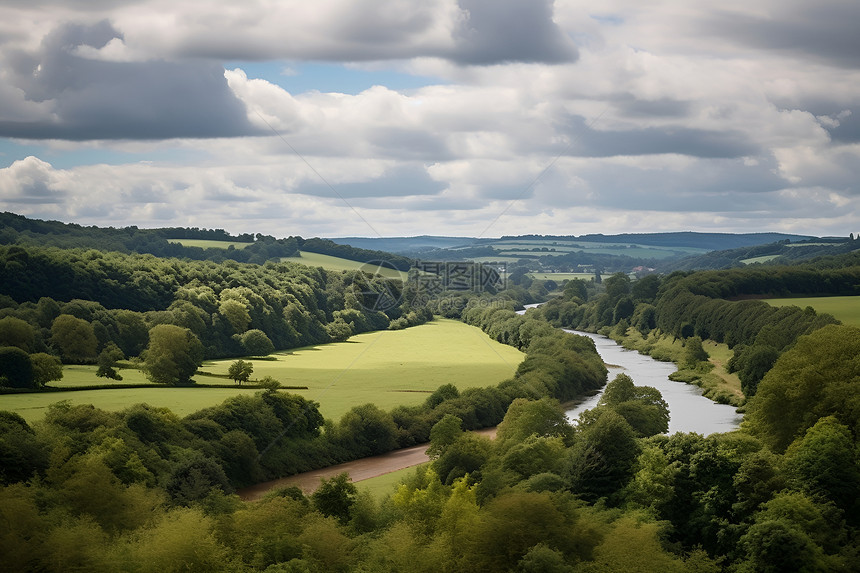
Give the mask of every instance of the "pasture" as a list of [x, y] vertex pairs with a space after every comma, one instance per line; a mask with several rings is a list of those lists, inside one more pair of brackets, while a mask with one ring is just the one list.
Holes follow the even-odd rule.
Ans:
[[[399, 331], [381, 331], [357, 335], [344, 342], [295, 349], [273, 354], [278, 360], [252, 362], [254, 366], [253, 379], [270, 376], [287, 386], [307, 386], [308, 390], [289, 391], [320, 403], [320, 410], [325, 417], [337, 419], [354, 406], [371, 402], [385, 410], [400, 405], [418, 405], [441, 384], [451, 383], [461, 389], [494, 385], [513, 375], [524, 356], [520, 351], [492, 340], [479, 329], [453, 320], [437, 319], [430, 323]], [[206, 362], [201, 370], [217, 374], [225, 374], [233, 359]]]
[[740, 262], [746, 265], [758, 263], [762, 263], [767, 262], [776, 258], [781, 255], [765, 255], [746, 259], [742, 259]]
[[407, 273], [383, 266], [379, 267], [375, 265], [341, 258], [328, 255], [302, 251], [299, 256], [280, 258], [284, 262], [292, 262], [314, 267], [321, 267], [327, 270], [338, 271], [353, 271], [357, 270], [368, 271], [372, 271], [384, 277], [394, 279], [407, 280]]
[[817, 312], [830, 314], [843, 323], [847, 325], [860, 327], [860, 296], [839, 296], [837, 297], [816, 297], [794, 298], [766, 299], [764, 301], [773, 306], [796, 306], [803, 308], [810, 306]]
[[[527, 273], [532, 279], [544, 281], [552, 280], [560, 284], [563, 281], [567, 280], [580, 279], [588, 281], [594, 279], [596, 273], [589, 273], [559, 272], [555, 273], [539, 272]], [[604, 279], [609, 278], [611, 274], [601, 274], [601, 278]]]
[[[524, 355], [516, 349], [493, 341], [479, 329], [453, 320], [440, 319], [426, 324], [398, 331], [380, 331], [357, 335], [344, 342], [294, 349], [273, 354], [274, 360], [256, 360], [247, 358], [254, 366], [252, 381], [269, 375], [286, 386], [307, 386], [308, 390], [287, 390], [320, 403], [320, 410], [326, 418], [337, 419], [355, 405], [373, 403], [386, 410], [399, 405], [418, 405], [441, 384], [451, 383], [461, 389], [494, 385], [513, 375]], [[169, 408], [178, 415], [183, 416], [205, 407], [213, 406], [234, 395], [259, 391], [253, 388], [237, 387], [231, 380], [211, 377], [204, 374], [224, 374], [235, 359], [206, 361], [194, 380], [207, 384], [223, 384], [222, 388], [173, 388], [154, 386], [150, 388], [123, 388], [1, 395], [0, 409], [18, 412], [30, 423], [43, 417], [49, 405], [66, 399], [72, 404], [91, 404], [103, 409], [116, 411], [141, 402]], [[95, 377], [95, 366], [72, 366], [64, 368], [64, 379], [51, 386], [82, 386], [110, 383], [107, 379]], [[138, 370], [122, 369], [123, 383], [147, 383]]]

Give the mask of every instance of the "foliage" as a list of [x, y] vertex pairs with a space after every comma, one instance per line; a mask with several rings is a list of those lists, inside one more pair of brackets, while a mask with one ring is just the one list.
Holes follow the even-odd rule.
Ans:
[[345, 524], [349, 521], [351, 508], [356, 503], [357, 489], [351, 482], [348, 474], [344, 472], [328, 479], [321, 478], [320, 484], [311, 496], [315, 508], [320, 511], [323, 515], [337, 519], [340, 523]]
[[34, 373], [31, 358], [25, 351], [18, 347], [14, 346], [10, 347], [0, 347], [0, 386], [5, 386], [13, 388], [29, 388], [34, 386]]
[[783, 354], [760, 383], [756, 394], [747, 407], [746, 422], [751, 432], [758, 436], [775, 451], [782, 453], [796, 438], [801, 436], [821, 418], [833, 415], [842, 423], [856, 429], [860, 423], [860, 394], [855, 390], [860, 382], [860, 329], [854, 327], [830, 325], [800, 338], [792, 349]]
[[166, 324], [153, 327], [148, 334], [150, 342], [144, 354], [144, 365], [148, 378], [156, 383], [175, 385], [189, 384], [198, 367], [202, 364], [203, 356], [203, 348], [198, 338], [189, 329]]
[[231, 364], [228, 370], [228, 377], [240, 385], [244, 382], [247, 383], [253, 371], [253, 364], [242, 360], [237, 360]]

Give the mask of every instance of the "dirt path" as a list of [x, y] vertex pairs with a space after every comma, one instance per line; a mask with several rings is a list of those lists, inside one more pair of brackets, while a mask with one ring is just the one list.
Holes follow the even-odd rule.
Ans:
[[[350, 476], [352, 482], [357, 482], [421, 464], [429, 461], [426, 451], [429, 444], [423, 444], [398, 450], [375, 456], [361, 459], [254, 485], [236, 491], [240, 498], [245, 501], [257, 501], [270, 490], [288, 486], [296, 486], [300, 488], [307, 494], [312, 493], [319, 485], [321, 478], [329, 478], [343, 472], [347, 472]], [[496, 431], [495, 427], [477, 431], [476, 433], [494, 438]]]

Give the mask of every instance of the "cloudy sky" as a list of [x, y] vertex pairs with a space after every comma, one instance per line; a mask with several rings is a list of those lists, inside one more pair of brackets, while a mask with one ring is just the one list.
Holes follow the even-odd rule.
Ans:
[[346, 236], [564, 234], [676, 231], [778, 231], [819, 235], [860, 233], [860, 3], [854, 0], [723, 0], [714, 3], [683, 0], [313, 0], [4, 0], [0, 9], [0, 209], [39, 218], [106, 226], [191, 226], [286, 236]]

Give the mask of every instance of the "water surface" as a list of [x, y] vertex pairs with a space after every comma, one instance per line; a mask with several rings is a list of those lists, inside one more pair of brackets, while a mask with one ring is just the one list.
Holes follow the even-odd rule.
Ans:
[[[591, 333], [575, 331], [565, 329], [564, 331], [590, 337], [595, 342], [598, 352], [608, 366], [610, 382], [619, 373], [623, 372], [629, 375], [637, 386], [652, 386], [659, 390], [670, 409], [669, 433], [679, 432], [695, 432], [705, 435], [737, 429], [742, 419], [742, 415], [737, 413], [734, 406], [719, 404], [704, 397], [700, 388], [694, 385], [669, 380], [668, 376], [677, 369], [672, 362], [661, 362], [632, 350], [627, 350], [608, 337]], [[595, 407], [603, 390], [596, 395], [591, 397], [565, 413], [569, 420], [574, 421], [582, 411]]]

